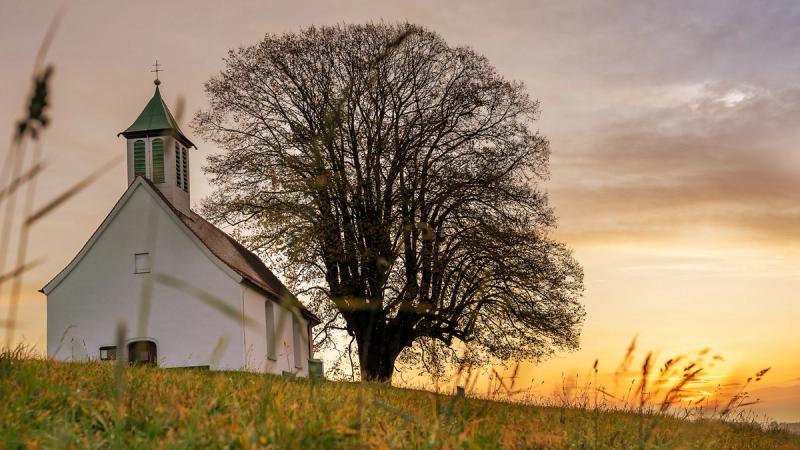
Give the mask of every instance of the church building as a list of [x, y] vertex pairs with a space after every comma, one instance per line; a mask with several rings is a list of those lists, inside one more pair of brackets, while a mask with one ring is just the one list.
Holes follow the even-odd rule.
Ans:
[[[181, 130], [163, 100], [156, 80], [155, 93], [133, 124], [119, 134], [126, 139], [128, 188], [72, 261], [41, 290], [47, 297], [47, 356], [58, 360], [71, 361], [126, 359], [130, 362], [153, 364], [162, 367], [199, 367], [214, 370], [251, 370], [278, 374], [285, 373], [307, 376], [312, 355], [311, 330], [320, 320], [302, 305], [256, 255], [190, 209], [191, 189], [188, 159], [194, 145]], [[120, 348], [118, 341], [119, 330], [124, 330], [124, 345]]]

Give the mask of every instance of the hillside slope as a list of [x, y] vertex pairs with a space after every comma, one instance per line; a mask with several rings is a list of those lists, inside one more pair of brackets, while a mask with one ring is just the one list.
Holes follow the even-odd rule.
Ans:
[[370, 384], [319, 382], [247, 373], [231, 373], [127, 367], [117, 373], [114, 365], [99, 363], [72, 364], [35, 360], [4, 360], [0, 362], [0, 448], [104, 448], [113, 447], [146, 448], [561, 448], [565, 447], [614, 448], [800, 448], [800, 436], [778, 431], [764, 432], [753, 426], [726, 424], [712, 421], [689, 422], [663, 417], [646, 417], [621, 413], [599, 413], [583, 410], [538, 407], [447, 396]]

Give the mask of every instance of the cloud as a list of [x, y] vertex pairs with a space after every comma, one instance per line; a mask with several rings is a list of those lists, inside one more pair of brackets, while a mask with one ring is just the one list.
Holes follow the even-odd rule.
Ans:
[[732, 87], [723, 83], [707, 84], [692, 95], [684, 95], [680, 101], [655, 105], [647, 100], [646, 111], [603, 124], [597, 140], [563, 152], [557, 159], [560, 170], [551, 187], [564, 235], [574, 239], [594, 242], [628, 240], [664, 239], [702, 227], [736, 232], [740, 237], [769, 242], [800, 242], [800, 153], [796, 150], [800, 142], [800, 87], [775, 90], [765, 86]]

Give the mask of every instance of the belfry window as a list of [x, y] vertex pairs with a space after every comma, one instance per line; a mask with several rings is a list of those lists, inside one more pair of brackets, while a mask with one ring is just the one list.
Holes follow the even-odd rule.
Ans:
[[164, 183], [164, 145], [162, 139], [156, 139], [152, 141], [152, 170], [153, 174], [152, 179], [154, 183]]
[[189, 181], [188, 180], [188, 165], [187, 152], [185, 146], [182, 149], [182, 165], [183, 185], [183, 189], [188, 192]]
[[146, 165], [145, 146], [145, 142], [142, 140], [138, 140], [134, 142], [134, 154], [133, 158], [134, 168], [134, 176], [146, 176]]
[[180, 147], [176, 142], [175, 147], [175, 171], [176, 176], [175, 178], [177, 187], [182, 187], [181, 170], [181, 158]]

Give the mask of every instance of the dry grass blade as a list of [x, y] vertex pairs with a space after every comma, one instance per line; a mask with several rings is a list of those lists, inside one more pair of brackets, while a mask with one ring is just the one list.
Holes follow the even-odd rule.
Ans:
[[109, 169], [123, 160], [125, 156], [121, 156], [114, 158], [105, 164], [49, 202], [28, 217], [25, 221], [25, 226], [31, 226], [36, 222], [48, 214], [53, 210], [77, 194], [90, 185], [109, 170]]
[[227, 340], [224, 336], [220, 336], [217, 342], [212, 351], [209, 360], [209, 364], [214, 367], [221, 359], [227, 346]]
[[673, 405], [683, 391], [683, 390], [690, 382], [694, 381], [703, 370], [701, 367], [692, 371], [686, 372], [680, 381], [670, 388], [660, 406], [660, 411], [664, 412]]
[[171, 287], [187, 293], [206, 304], [234, 320], [241, 320], [248, 326], [260, 331], [259, 323], [251, 318], [246, 316], [238, 309], [232, 306], [223, 300], [182, 280], [163, 273], [154, 273], [154, 281], [163, 285]]
[[615, 377], [618, 377], [625, 373], [628, 369], [633, 360], [635, 350], [636, 350], [638, 335], [632, 339], [632, 340], [627, 349], [624, 357], [617, 369], [615, 373]]
[[[13, 225], [13, 219], [15, 215], [17, 195], [14, 191], [5, 205], [2, 220], [2, 229], [0, 229], [0, 273], [5, 272], [7, 259], [10, 255], [8, 250], [11, 242], [11, 237]], [[9, 170], [12, 178], [16, 179], [19, 173], [22, 169], [23, 161], [23, 154], [25, 142], [16, 142], [11, 150], [9, 158], [6, 161], [7, 166], [3, 168]]]
[[6, 188], [0, 190], [0, 205], [8, 197], [14, 194], [16, 190], [26, 183], [34, 179], [43, 171], [46, 166], [44, 163], [39, 163], [30, 168], [30, 169], [13, 180], [9, 184]]
[[[44, 61], [63, 13], [63, 6], [54, 17], [41, 44], [36, 58], [32, 77], [33, 81], [33, 91], [29, 97], [26, 116], [17, 122], [12, 147], [3, 170], [3, 177], [10, 176], [12, 181], [4, 191], [2, 198], [8, 198], [4, 212], [2, 232], [0, 230], [0, 273], [4, 273], [10, 240], [12, 219], [16, 210], [16, 192], [21, 180], [28, 176], [27, 186], [23, 207], [22, 217], [27, 217], [32, 209], [37, 175], [40, 169], [41, 142], [35, 147], [32, 157], [32, 168], [25, 174], [20, 175], [25, 159], [25, 137], [28, 136], [37, 141], [40, 133], [50, 122], [46, 114], [48, 108], [49, 82], [54, 70], [52, 66], [44, 66]], [[10, 347], [14, 337], [18, 301], [21, 295], [23, 271], [13, 276], [6, 326], [6, 345]], [[29, 227], [26, 222], [20, 229], [16, 255], [16, 267], [21, 267], [25, 265], [29, 234]]]
[[640, 409], [644, 407], [647, 401], [647, 397], [648, 393], [647, 388], [649, 375], [651, 371], [652, 367], [652, 360], [653, 356], [651, 351], [647, 355], [642, 365], [641, 372], [641, 378], [640, 383], [637, 389], [637, 392], [640, 396]]
[[27, 116], [18, 122], [14, 142], [21, 142], [25, 135], [29, 134], [36, 139], [40, 130], [46, 127], [50, 119], [44, 114], [47, 107], [48, 87], [49, 80], [53, 73], [53, 66], [44, 66], [44, 62], [61, 20], [64, 14], [66, 5], [64, 3], [56, 12], [39, 47], [35, 60], [33, 72], [34, 89], [29, 102]]
[[611, 398], [615, 400], [622, 400], [621, 398], [607, 391], [605, 388], [601, 387], [597, 387], [595, 392], [597, 392], [603, 395], [603, 396]]
[[34, 70], [37, 71], [41, 68], [44, 63], [47, 54], [54, 38], [55, 34], [66, 11], [66, 3], [63, 3], [57, 10], [49, 25], [46, 33], [37, 52], [34, 66]]
[[115, 340], [118, 351], [117, 357], [114, 370], [115, 388], [115, 398], [119, 408], [124, 393], [125, 385], [124, 372], [128, 357], [127, 352], [126, 339], [127, 331], [125, 323], [121, 322], [117, 324]]
[[766, 373], [770, 370], [771, 370], [771, 367], [766, 367], [768, 368], [762, 369], [756, 373], [755, 377], [755, 381], [760, 381]]
[[734, 412], [751, 403], [746, 401], [750, 395], [746, 388], [754, 381], [759, 382], [763, 377], [772, 367], [767, 367], [767, 368], [759, 370], [755, 375], [748, 378], [737, 393], [731, 396], [725, 407], [721, 410], [720, 415], [721, 418], [725, 418]]
[[[151, 277], [146, 277], [143, 281], [140, 290], [139, 315], [137, 328], [137, 335], [142, 336], [147, 335], [147, 328], [152, 300], [153, 280]], [[155, 244], [158, 231], [158, 219], [159, 217], [157, 209], [150, 208], [148, 215], [145, 240], [146, 244], [146, 248], [152, 249], [153, 258], [158, 250]]]
[[8, 319], [4, 320], [0, 320], [0, 328], [12, 328], [17, 326], [18, 322], [14, 320]]
[[24, 264], [9, 272], [5, 274], [0, 275], [0, 285], [7, 281], [15, 278], [41, 264], [42, 260], [35, 260], [35, 261]]
[[[23, 272], [12, 278], [12, 281], [8, 314], [9, 320], [16, 321], [18, 302], [19, 304], [22, 288], [22, 280]], [[16, 267], [23, 267], [27, 259], [28, 242], [30, 234], [30, 227], [26, 225], [21, 228], [19, 233], [16, 257]], [[33, 207], [33, 203], [36, 189], [36, 177], [26, 185], [22, 214], [23, 218], [29, 215]], [[32, 155], [32, 164], [35, 168], [40, 162], [42, 152], [41, 141], [35, 145]], [[7, 328], [6, 340], [7, 345], [11, 345], [14, 337], [15, 327], [11, 326]]]

